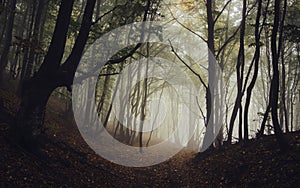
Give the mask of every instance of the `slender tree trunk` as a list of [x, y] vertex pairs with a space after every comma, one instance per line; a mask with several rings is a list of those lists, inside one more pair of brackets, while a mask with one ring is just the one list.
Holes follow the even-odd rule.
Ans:
[[293, 127], [294, 123], [294, 109], [293, 98], [291, 97], [290, 101], [291, 99], [291, 105], [290, 110], [291, 114], [291, 118], [290, 122], [291, 126], [291, 132], [293, 132], [294, 126]]
[[[43, 11], [41, 21], [39, 35], [39, 37], [38, 41], [43, 41], [45, 33], [45, 25], [47, 21], [48, 15], [49, 0], [48, 2], [47, 0], [44, 4], [44, 10], [46, 11]], [[36, 62], [39, 63], [43, 62], [43, 59], [45, 57], [41, 54], [39, 55], [38, 56]], [[41, 64], [37, 65], [37, 66], [41, 66], [39, 65]]]
[[[284, 0], [283, 14], [282, 17], [279, 30], [279, 38], [278, 57], [278, 62], [279, 60], [279, 55], [281, 58], [282, 74], [281, 96], [282, 108], [282, 122], [284, 118], [284, 123], [286, 132], [289, 132], [288, 123], [288, 115], [286, 101], [286, 78], [285, 59], [285, 53], [284, 55], [285, 49], [285, 44], [284, 46], [285, 41], [283, 36], [284, 34], [284, 27], [286, 14], [287, 8], [287, 0]], [[283, 121], [281, 126], [283, 127]], [[281, 55], [280, 53], [281, 51]]]
[[281, 77], [282, 77], [281, 88], [281, 99], [282, 107], [281, 105], [282, 111], [282, 122], [284, 119], [284, 124], [285, 130], [286, 132], [290, 132], [289, 131], [288, 114], [286, 101], [286, 75], [285, 60], [284, 55], [285, 57], [284, 51], [284, 47], [282, 48], [281, 59], [282, 72]]
[[11, 0], [9, 6], [8, 20], [7, 22], [5, 38], [4, 47], [2, 51], [1, 57], [0, 60], [0, 84], [2, 81], [3, 75], [5, 71], [5, 69], [8, 63], [8, 56], [11, 44], [13, 31], [14, 21], [16, 5], [16, 0]]
[[6, 13], [5, 14], [3, 17], [3, 19], [4, 17], [3, 22], [0, 34], [0, 40], [1, 44], [3, 39], [4, 38], [7, 24], [7, 19], [9, 12], [8, 12], [6, 7], [7, 5], [5, 4], [7, 4], [4, 0], [0, 6], [2, 6], [3, 10], [4, 11], [0, 12], [0, 17], [2, 13]]
[[242, 118], [241, 120], [242, 114], [242, 101], [243, 93], [242, 89], [243, 83], [244, 61], [245, 61], [244, 52], [244, 39], [246, 23], [246, 0], [243, 0], [243, 4], [242, 19], [240, 33], [240, 45], [238, 57], [238, 61], [236, 66], [237, 82], [238, 85], [237, 90], [237, 95], [235, 103], [229, 125], [228, 142], [231, 143], [232, 141], [232, 136], [233, 132], [234, 124], [238, 111], [240, 110], [240, 113], [239, 118], [240, 116], [239, 125], [239, 139], [242, 139], [241, 131], [242, 125]]
[[39, 0], [38, 3], [37, 12], [35, 18], [32, 37], [31, 43], [31, 47], [29, 51], [29, 57], [26, 68], [24, 78], [25, 80], [31, 77], [34, 62], [35, 54], [36, 49], [39, 44], [38, 37], [40, 29], [40, 25], [43, 9], [44, 11], [44, 0]]
[[[267, 96], [265, 97], [267, 102], [267, 106], [265, 112], [264, 111], [264, 116], [261, 124], [260, 129], [258, 133], [258, 136], [263, 136], [265, 129], [266, 123], [270, 121], [269, 118], [270, 108], [271, 110], [270, 104], [270, 100], [269, 98], [271, 89], [267, 87], [267, 88], [269, 91], [268, 96]], [[269, 33], [269, 29], [265, 27], [264, 29], [265, 33], [266, 54], [265, 54], [267, 58], [268, 78], [267, 80], [271, 80], [271, 59], [270, 48]], [[265, 18], [267, 16], [266, 12], [268, 11], [266, 9], [264, 14]], [[268, 127], [270, 124], [271, 123], [268, 123]], [[267, 7], [269, 5], [268, 3]], [[268, 84], [265, 85], [268, 86]], [[268, 102], [267, 100], [268, 98]]]
[[[15, 54], [11, 70], [11, 72], [12, 70], [14, 75], [11, 75], [14, 79], [18, 77], [19, 77], [20, 73], [20, 70], [19, 70], [21, 66], [20, 63], [22, 60], [21, 56], [23, 48], [22, 44], [18, 44], [16, 54]], [[22, 23], [26, 23], [26, 21], [28, 17], [30, 11], [30, 7], [27, 3], [23, 6], [27, 6], [23, 8], [25, 9], [23, 16]], [[16, 34], [20, 41], [20, 43], [22, 39], [23, 40], [24, 35], [25, 31], [25, 27], [22, 27], [18, 32], [18, 34]]]
[[215, 26], [213, 14], [214, 10], [214, 0], [207, 0], [206, 3], [207, 25], [208, 24], [208, 59], [209, 64], [208, 67], [209, 80], [208, 87], [206, 90], [206, 108], [207, 112], [206, 117], [207, 117], [206, 126], [206, 130], [204, 138], [202, 147], [200, 148], [200, 152], [204, 151], [205, 150], [209, 147], [211, 147], [207, 144], [211, 143], [208, 141], [213, 138], [214, 114], [214, 104], [215, 76], [216, 72], [215, 69], [214, 52], [215, 54], [214, 33], [214, 24]]
[[273, 27], [271, 40], [272, 60], [273, 76], [271, 84], [270, 101], [272, 120], [276, 137], [278, 142], [281, 149], [281, 150], [285, 150], [289, 147], [286, 141], [281, 128], [279, 124], [278, 117], [278, 111], [277, 113], [278, 107], [278, 103], [279, 83], [279, 71], [278, 67], [279, 61], [279, 54], [280, 50], [277, 49], [277, 37], [280, 19], [280, 14], [279, 16], [280, 10], [280, 0], [275, 0], [275, 13]]
[[[100, 98], [99, 104], [97, 110], [98, 113], [101, 113], [102, 110], [104, 105], [106, 96], [107, 90], [109, 83], [110, 79], [110, 75], [106, 75], [104, 80], [103, 87], [102, 86], [103, 90]], [[106, 74], [109, 74], [110, 72], [109, 67], [107, 67], [106, 70]]]
[[[0, 0], [0, 17], [1, 15], [4, 11], [5, 4], [5, 0]], [[0, 39], [0, 41], [1, 41], [1, 40]]]
[[271, 108], [270, 104], [268, 104], [265, 113], [264, 111], [264, 115], [261, 125], [258, 135], [259, 136], [263, 136], [266, 124], [267, 121], [269, 121], [269, 113]]
[[255, 85], [257, 78], [259, 69], [260, 51], [260, 21], [262, 5], [262, 0], [258, 0], [258, 9], [256, 17], [255, 32], [255, 42], [256, 46], [255, 53], [255, 60], [254, 71], [252, 79], [247, 89], [247, 94], [245, 106], [244, 117], [244, 137], [246, 143], [248, 140], [248, 130], [249, 124], [248, 120], [249, 110], [251, 99], [252, 91]]
[[[224, 66], [226, 62], [225, 55], [226, 50], [224, 49], [222, 52], [219, 65], [221, 69], [221, 71], [218, 71], [219, 76], [218, 77], [220, 81], [219, 91], [221, 91], [220, 94], [220, 98], [219, 102], [218, 102], [220, 106], [219, 111], [219, 123], [221, 124], [221, 128], [218, 135], [216, 145], [216, 147], [221, 147], [222, 143], [223, 145], [224, 137], [224, 127], [227, 126], [227, 110], [226, 100], [227, 90], [228, 90], [227, 88], [225, 92], [223, 92], [224, 86], [224, 80], [222, 79], [223, 75]], [[229, 37], [229, 23], [230, 17], [231, 5], [229, 5], [226, 20], [226, 24], [225, 28], [226, 28], [224, 41], [227, 41]], [[225, 112], [224, 111], [223, 113], [224, 103], [226, 108]], [[225, 113], [225, 124], [223, 124], [224, 120], [224, 113]], [[225, 104], [224, 102], [225, 100]]]
[[[148, 42], [146, 45], [146, 55], [147, 59], [146, 64], [145, 77], [143, 85], [143, 93], [141, 107], [141, 112], [139, 132], [139, 144], [140, 150], [142, 153], [143, 143], [143, 132], [144, 122], [146, 118], [146, 110], [148, 94], [148, 67], [149, 67], [150, 45]], [[138, 71], [140, 71], [139, 69]]]
[[[141, 82], [138, 82], [136, 85], [133, 96], [132, 101], [132, 110], [131, 110], [135, 117], [138, 117], [139, 111], [140, 102], [141, 98]], [[138, 70], [141, 70], [141, 64], [138, 64], [137, 73], [137, 80], [140, 80], [141, 76], [141, 72]], [[137, 131], [134, 131], [132, 135], [131, 142], [130, 140], [131, 146], [134, 143], [136, 136]], [[134, 130], [138, 130], [136, 129], [137, 119], [137, 118], [134, 118], [134, 123], [133, 121], [134, 126]]]
[[[121, 77], [119, 74], [116, 82], [115, 87], [112, 97], [112, 99], [110, 105], [108, 109], [108, 111], [105, 118], [103, 125], [105, 127], [107, 126], [111, 113], [112, 107], [112, 103], [113, 105], [116, 96], [117, 88], [118, 88], [120, 83]], [[124, 63], [122, 61], [121, 66], [120, 70], [121, 69], [122, 71]]]
[[[27, 34], [26, 39], [25, 39], [28, 44], [30, 44], [30, 40], [32, 35], [32, 32], [34, 24], [36, 8], [36, 0], [34, 0], [33, 3], [33, 5], [29, 7], [28, 11], [28, 24], [27, 22], [29, 29], [27, 30]], [[17, 93], [20, 94], [22, 90], [23, 84], [26, 79], [25, 78], [27, 67], [29, 56], [29, 51], [30, 49], [27, 45], [24, 50], [22, 66], [21, 72], [21, 76], [19, 84]], [[30, 10], [31, 12], [31, 14], [29, 14]], [[28, 77], [27, 80], [29, 79]]]

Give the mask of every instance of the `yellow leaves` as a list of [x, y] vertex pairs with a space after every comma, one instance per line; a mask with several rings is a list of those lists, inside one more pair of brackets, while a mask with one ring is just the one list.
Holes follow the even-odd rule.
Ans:
[[184, 1], [180, 1], [182, 2], [178, 3], [178, 7], [183, 11], [190, 11], [194, 9], [195, 7], [195, 1], [193, 0], [186, 0]]

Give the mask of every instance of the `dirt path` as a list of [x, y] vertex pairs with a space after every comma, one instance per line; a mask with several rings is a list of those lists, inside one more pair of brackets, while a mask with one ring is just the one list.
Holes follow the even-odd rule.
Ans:
[[[240, 145], [232, 145], [219, 150], [210, 150], [203, 154], [197, 155], [187, 150], [183, 150], [168, 161], [154, 166], [141, 168], [131, 168], [118, 165], [109, 162], [93, 152], [87, 145], [82, 138], [73, 122], [64, 118], [48, 109], [46, 120], [46, 126], [47, 130], [45, 135], [41, 155], [37, 156], [27, 152], [15, 145], [8, 143], [7, 136], [7, 131], [10, 124], [13, 123], [14, 114], [19, 103], [18, 98], [9, 91], [0, 89], [0, 96], [3, 102], [0, 112], [0, 187], [10, 186], [17, 187], [47, 186], [76, 187], [209, 187], [252, 187], [256, 186], [263, 187], [299, 187], [300, 167], [300, 132], [298, 132], [286, 135], [290, 141], [292, 148], [288, 153], [281, 153], [275, 141], [275, 136], [269, 136], [256, 140], [251, 140], [247, 148]], [[55, 108], [56, 103], [51, 106]]]

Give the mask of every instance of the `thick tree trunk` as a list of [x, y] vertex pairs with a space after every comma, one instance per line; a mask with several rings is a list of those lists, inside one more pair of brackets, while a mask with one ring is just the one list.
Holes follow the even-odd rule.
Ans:
[[43, 119], [47, 102], [53, 90], [60, 86], [66, 86], [65, 82], [69, 83], [70, 77], [65, 77], [69, 75], [73, 76], [80, 59], [82, 53], [87, 40], [92, 20], [93, 9], [95, 4], [95, 0], [88, 1], [85, 12], [79, 35], [76, 41], [72, 52], [67, 61], [70, 65], [70, 59], [75, 65], [71, 66], [73, 72], [70, 72], [66, 75], [59, 71], [59, 67], [62, 57], [66, 39], [66, 34], [68, 31], [68, 26], [70, 22], [71, 14], [74, 1], [67, 0], [63, 0], [61, 4], [54, 34], [47, 54], [41, 67], [36, 75], [32, 78], [25, 82], [22, 94], [22, 103], [17, 116], [17, 123], [12, 129], [15, 141], [26, 148], [36, 150], [37, 146], [37, 140], [40, 136], [41, 130], [42, 132]]
[[18, 144], [31, 151], [35, 151], [39, 146], [38, 140], [43, 132], [43, 127], [42, 127], [44, 119], [45, 114], [45, 110], [48, 99], [53, 91], [56, 87], [55, 83], [50, 83], [47, 78], [35, 77], [25, 82], [23, 87], [22, 100], [20, 108], [17, 114], [16, 123], [11, 127], [10, 131], [10, 135], [13, 140]]

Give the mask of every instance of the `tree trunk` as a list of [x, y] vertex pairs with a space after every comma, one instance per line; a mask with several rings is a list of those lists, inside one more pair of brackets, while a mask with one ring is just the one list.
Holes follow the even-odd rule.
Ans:
[[[20, 72], [19, 68], [21, 67], [20, 63], [22, 60], [22, 58], [20, 57], [22, 53], [21, 51], [22, 49], [22, 45], [20, 44], [18, 44], [16, 53], [15, 53], [13, 62], [11, 68], [11, 77], [14, 79], [20, 76]], [[30, 10], [30, 6], [26, 3], [26, 7], [23, 13], [24, 13], [23, 16], [22, 23], [26, 23], [27, 18], [29, 15]], [[23, 27], [18, 30], [17, 37], [19, 37], [20, 40], [23, 40], [24, 35], [25, 31], [25, 27]]]
[[[0, 0], [0, 17], [1, 15], [4, 11], [5, 4], [5, 0]], [[0, 41], [1, 41], [1, 40], [0, 39]]]
[[278, 108], [279, 78], [279, 71], [278, 67], [279, 61], [279, 52], [277, 48], [277, 37], [280, 19], [280, 14], [279, 16], [280, 10], [280, 0], [275, 0], [275, 11], [274, 22], [272, 31], [271, 44], [272, 56], [272, 60], [273, 76], [271, 84], [270, 101], [272, 120], [276, 137], [278, 142], [281, 149], [282, 150], [286, 150], [288, 147], [287, 141], [286, 141], [281, 128], [279, 124], [278, 117], [278, 111], [277, 113]]
[[29, 57], [26, 68], [24, 78], [25, 76], [25, 80], [31, 77], [34, 62], [35, 54], [36, 47], [39, 45], [38, 37], [40, 28], [40, 24], [42, 16], [42, 14], [44, 6], [44, 0], [39, 0], [37, 11], [35, 18], [32, 37], [33, 38], [31, 41], [31, 47], [29, 53]]
[[11, 44], [13, 31], [14, 21], [16, 5], [16, 0], [11, 0], [10, 3], [9, 8], [8, 19], [6, 29], [5, 40], [4, 44], [4, 48], [3, 48], [0, 60], [0, 84], [2, 81], [3, 75], [5, 71], [5, 69], [8, 63], [8, 57]]
[[251, 82], [248, 87], [247, 90], [247, 94], [245, 106], [244, 117], [244, 137], [246, 143], [248, 140], [248, 128], [249, 124], [248, 119], [249, 110], [251, 99], [252, 91], [255, 85], [257, 79], [259, 68], [260, 50], [260, 21], [262, 5], [262, 0], [258, 0], [258, 9], [256, 17], [255, 32], [255, 44], [256, 46], [254, 58], [255, 58], [254, 72], [253, 75]]
[[10, 131], [10, 135], [13, 140], [18, 144], [26, 149], [30, 151], [35, 151], [39, 148], [39, 144], [38, 140], [40, 136], [43, 131], [43, 127], [42, 127], [44, 119], [45, 114], [45, 110], [48, 99], [53, 91], [56, 87], [53, 83], [50, 83], [48, 79], [44, 78], [37, 77], [33, 77], [31, 80], [24, 83], [23, 92], [21, 98], [22, 100], [19, 111], [18, 111], [15, 125], [11, 127]]
[[[28, 11], [29, 15], [28, 20], [28, 24], [27, 22], [29, 29], [27, 31], [26, 41], [29, 45], [30, 44], [30, 40], [32, 36], [32, 32], [34, 24], [36, 8], [36, 0], [34, 0], [32, 6], [30, 6], [29, 11], [31, 11], [31, 16]], [[24, 51], [23, 58], [21, 74], [21, 78], [19, 83], [18, 92], [19, 93], [21, 92], [22, 88], [23, 81], [26, 80], [25, 78], [27, 67], [29, 55], [29, 46], [26, 46]], [[28, 76], [27, 81], [29, 78]]]
[[201, 146], [200, 151], [201, 152], [205, 150], [209, 147], [210, 140], [213, 138], [214, 114], [214, 84], [216, 71], [215, 70], [215, 66], [214, 55], [215, 51], [214, 38], [214, 19], [213, 15], [214, 9], [213, 3], [214, 5], [214, 0], [207, 0], [206, 3], [207, 22], [208, 26], [208, 58], [209, 66], [208, 64], [209, 77], [209, 81], [208, 86], [206, 90], [206, 111], [207, 109], [206, 116], [206, 131], [204, 136], [202, 148]]
[[8, 4], [4, 2], [6, 1], [3, 1], [0, 6], [2, 7], [0, 7], [2, 11], [1, 13], [0, 11], [0, 17], [2, 13], [4, 13], [6, 14], [2, 17], [4, 18], [3, 21], [1, 30], [0, 35], [0, 43], [2, 43], [3, 37], [4, 39], [7, 23], [7, 19], [9, 12], [8, 12], [6, 7], [7, 5], [5, 4]]
[[[283, 11], [282, 19], [280, 25], [279, 47], [278, 52], [278, 62], [279, 60], [279, 56], [281, 57], [282, 75], [281, 95], [282, 111], [282, 122], [284, 118], [284, 123], [286, 132], [289, 132], [288, 123], [288, 115], [286, 101], [286, 77], [285, 60], [285, 56], [284, 51], [285, 53], [285, 47], [284, 43], [285, 41], [283, 36], [284, 32], [284, 27], [286, 14], [287, 8], [287, 0], [284, 0], [284, 4]], [[283, 123], [282, 126], [283, 128]], [[281, 55], [280, 53], [281, 51]]]
[[92, 22], [93, 11], [95, 4], [95, 0], [88, 1], [85, 11], [79, 34], [77, 38], [73, 49], [65, 64], [69, 69], [62, 69], [69, 72], [60, 71], [60, 65], [63, 54], [66, 41], [66, 36], [71, 17], [72, 7], [73, 9], [74, 0], [63, 0], [61, 3], [55, 28], [51, 43], [47, 54], [38, 72], [34, 76], [24, 83], [22, 91], [21, 105], [17, 115], [17, 122], [10, 131], [13, 135], [14, 140], [19, 144], [30, 150], [35, 150], [38, 148], [37, 141], [41, 134], [46, 104], [53, 90], [60, 86], [68, 86], [73, 78], [78, 64], [79, 64], [82, 53], [87, 40]]
[[242, 121], [241, 117], [242, 115], [242, 106], [243, 88], [242, 89], [243, 83], [244, 61], [245, 61], [244, 52], [244, 39], [246, 23], [246, 0], [243, 0], [243, 6], [242, 17], [240, 33], [240, 45], [238, 57], [238, 61], [236, 66], [237, 82], [238, 85], [237, 90], [237, 95], [235, 103], [229, 125], [228, 142], [231, 143], [232, 141], [232, 136], [233, 132], [234, 124], [238, 111], [240, 110], [239, 131], [239, 139], [242, 139], [240, 133], [241, 135]]

